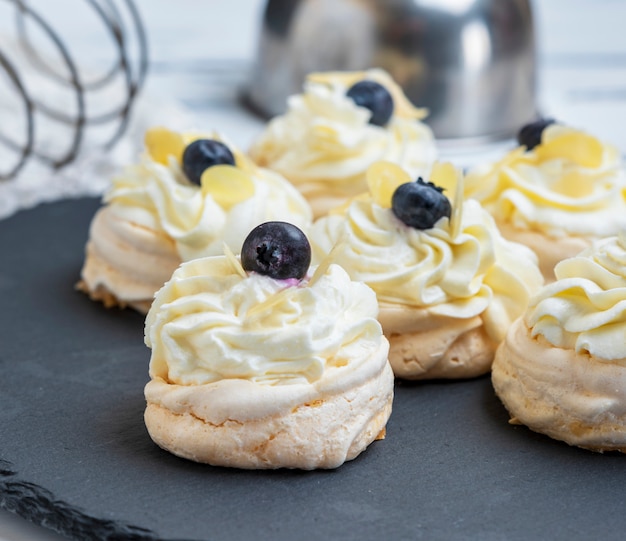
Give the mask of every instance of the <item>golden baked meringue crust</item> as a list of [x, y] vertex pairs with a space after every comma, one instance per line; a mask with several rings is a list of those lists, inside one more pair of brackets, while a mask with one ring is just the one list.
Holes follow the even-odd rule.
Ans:
[[183, 263], [156, 296], [146, 320], [146, 344], [152, 348], [150, 367], [151, 380], [146, 386], [146, 426], [155, 443], [175, 454], [208, 464], [244, 468], [334, 468], [358, 455], [384, 431], [393, 400], [393, 373], [387, 359], [389, 346], [375, 317], [378, 309], [374, 292], [362, 283], [353, 282], [342, 268], [333, 264], [315, 281], [307, 279], [297, 285], [255, 274], [240, 276], [227, 257], [210, 257]]
[[[227, 195], [228, 205], [208, 188], [192, 185], [185, 177], [178, 157], [167, 153], [167, 144], [165, 149], [147, 151], [138, 164], [128, 167], [114, 179], [104, 198], [105, 205], [94, 218], [86, 251], [86, 259], [79, 286], [93, 298], [109, 304], [130, 305], [145, 314], [155, 293], [169, 278], [180, 262], [199, 257], [222, 254], [224, 242], [237, 254], [249, 231], [261, 223], [272, 220], [288, 221], [305, 230], [309, 227], [312, 217], [310, 208], [300, 193], [277, 173], [257, 167], [232, 146], [238, 166], [230, 171], [221, 171], [217, 176], [230, 172], [244, 178], [252, 193], [228, 193], [228, 182], [220, 195]], [[150, 150], [155, 134], [182, 139], [181, 135], [157, 128], [147, 133], [147, 145]], [[224, 141], [218, 135], [187, 134], [187, 143], [204, 136]]]
[[480, 316], [462, 319], [442, 316], [427, 309], [380, 303], [379, 320], [390, 343], [389, 361], [397, 377], [414, 380], [429, 379], [451, 379], [475, 377], [489, 372], [498, 343], [487, 334], [484, 324]]
[[543, 282], [534, 254], [524, 246], [507, 241], [501, 237], [491, 216], [474, 200], [464, 201], [456, 219], [460, 220], [458, 231], [454, 232], [447, 217], [442, 218], [429, 230], [418, 230], [401, 223], [389, 208], [382, 207], [369, 197], [355, 199], [342, 214], [334, 214], [320, 219], [313, 226], [310, 237], [316, 258], [320, 260], [337, 244], [342, 244], [332, 259], [347, 269], [353, 279], [365, 281], [376, 292], [380, 308], [379, 319], [390, 342], [390, 362], [397, 376], [410, 379], [474, 377], [488, 372], [496, 346], [503, 338], [510, 323], [523, 312], [531, 295]]
[[626, 451], [626, 230], [617, 236], [604, 239], [576, 257], [562, 261], [555, 268], [557, 280], [541, 289], [532, 299], [524, 316], [517, 321], [509, 331], [505, 341], [496, 353], [492, 376], [495, 391], [514, 419], [537, 431], [578, 446], [599, 451], [613, 450]]
[[144, 389], [147, 402], [145, 422], [152, 439], [161, 447], [179, 456], [212, 465], [252, 469], [296, 468], [300, 469], [335, 468], [359, 455], [372, 441], [384, 437], [384, 430], [392, 409], [394, 376], [387, 360], [388, 347], [386, 341], [355, 371], [348, 367], [334, 369], [313, 385], [300, 384], [277, 386], [266, 386], [246, 380], [228, 379], [209, 384], [184, 386], [167, 383], [159, 378], [151, 380]]
[[541, 337], [533, 337], [523, 319], [518, 319], [511, 328], [504, 343], [497, 350], [492, 369], [492, 380], [495, 391], [512, 417], [513, 423], [526, 425], [531, 429], [572, 445], [596, 451], [617, 451], [626, 452], [626, 358], [609, 361], [588, 354], [554, 346]]
[[140, 221], [131, 221], [117, 214], [115, 206], [105, 206], [98, 210], [91, 223], [84, 264], [81, 273], [81, 281], [78, 287], [90, 295], [93, 300], [101, 301], [107, 306], [130, 306], [142, 313], [147, 313], [155, 293], [171, 275], [180, 263], [180, 258], [171, 239], [160, 229], [140, 225]]

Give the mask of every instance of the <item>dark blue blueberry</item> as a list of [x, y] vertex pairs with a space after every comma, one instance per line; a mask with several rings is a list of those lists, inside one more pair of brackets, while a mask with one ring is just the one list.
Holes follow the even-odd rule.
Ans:
[[370, 110], [372, 114], [369, 123], [378, 126], [385, 126], [393, 114], [394, 106], [392, 97], [387, 89], [379, 83], [369, 80], [363, 80], [353, 85], [347, 92], [347, 96], [351, 98], [357, 105], [364, 107]]
[[183, 169], [190, 182], [200, 185], [200, 180], [203, 173], [206, 169], [212, 166], [222, 164], [235, 165], [235, 160], [233, 155], [229, 148], [221, 142], [209, 139], [200, 139], [193, 142], [186, 147], [183, 154]]
[[297, 227], [289, 223], [275, 221], [261, 224], [252, 230], [243, 243], [241, 254], [242, 267], [247, 271], [253, 271], [277, 279], [285, 279], [294, 278], [301, 280], [307, 273], [311, 260], [311, 248], [308, 240], [304, 233]]
[[436, 186], [430, 182], [424, 182], [421, 177], [415, 182], [402, 184], [396, 189], [392, 197], [392, 211], [402, 222], [411, 227], [422, 230], [432, 228], [439, 219], [444, 216], [451, 217], [451, 206], [447, 197], [442, 193], [443, 189]]
[[541, 137], [543, 132], [546, 127], [556, 122], [554, 119], [549, 118], [545, 119], [540, 119], [534, 122], [524, 125], [517, 134], [518, 145], [525, 145], [527, 150], [531, 150], [541, 143]]

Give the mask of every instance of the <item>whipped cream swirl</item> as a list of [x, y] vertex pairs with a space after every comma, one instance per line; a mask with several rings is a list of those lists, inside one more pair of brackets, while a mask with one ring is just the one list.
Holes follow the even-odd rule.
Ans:
[[313, 226], [310, 238], [317, 258], [322, 258], [339, 242], [334, 261], [346, 268], [353, 280], [362, 280], [375, 290], [379, 302], [426, 308], [433, 314], [463, 319], [480, 315], [491, 338], [498, 341], [502, 339], [510, 323], [523, 312], [530, 295], [543, 281], [536, 264], [536, 256], [524, 246], [509, 242], [502, 238], [491, 217], [475, 200], [464, 201], [458, 235], [451, 237], [448, 217], [441, 218], [430, 230], [417, 230], [402, 223], [389, 208], [383, 208], [369, 199], [361, 200], [356, 199], [348, 208], [345, 215], [331, 215], [317, 221]]
[[183, 263], [157, 294], [146, 320], [146, 344], [151, 347], [150, 376], [181, 385], [198, 385], [226, 379], [243, 379], [270, 385], [315, 382], [334, 368], [364, 362], [381, 347], [382, 330], [376, 319], [378, 308], [374, 292], [362, 283], [352, 282], [346, 272], [338, 266], [332, 265], [321, 278], [309, 286], [305, 280], [298, 286], [253, 273], [243, 279], [223, 255]]
[[[350, 197], [366, 190], [364, 173], [370, 164], [382, 159], [399, 164], [414, 177], [428, 175], [436, 156], [433, 134], [428, 126], [419, 121], [426, 113], [410, 104], [400, 88], [385, 71], [378, 69], [360, 72], [312, 74], [304, 85], [304, 93], [290, 97], [286, 114], [271, 121], [266, 130], [250, 149], [250, 154], [257, 163], [279, 172], [300, 188], [307, 197], [323, 196]], [[394, 100], [394, 113], [387, 126], [382, 127], [368, 124], [372, 112], [358, 105], [345, 94], [351, 85], [363, 79], [373, 80], [388, 88]]]
[[536, 297], [532, 299], [525, 319], [527, 324], [532, 330], [532, 336], [540, 335], [555, 346], [588, 353], [600, 359], [626, 361], [626, 231], [622, 231], [618, 236], [605, 239], [576, 257], [564, 260], [555, 267], [557, 281], [544, 287]]
[[520, 229], [531, 229], [555, 237], [570, 235], [585, 237], [601, 237], [613, 235], [626, 225], [626, 177], [618, 150], [581, 131], [555, 124], [547, 127], [543, 132], [541, 144], [527, 153], [523, 146], [513, 151], [501, 161], [493, 165], [476, 168], [466, 178], [465, 190], [466, 196], [478, 199], [498, 222], [507, 222]]
[[203, 193], [201, 187], [191, 184], [187, 179], [179, 163], [174, 157], [170, 157], [166, 165], [157, 162], [147, 153], [143, 156], [140, 164], [129, 167], [119, 176], [113, 179], [112, 186], [105, 196], [105, 202], [116, 206], [116, 215], [153, 231], [164, 231], [175, 243], [176, 250], [183, 261], [204, 256], [222, 254], [222, 241], [235, 253], [239, 253], [243, 241], [251, 229], [263, 222], [274, 220], [287, 221], [305, 230], [311, 222], [311, 210], [299, 192], [278, 174], [256, 167], [235, 150], [238, 168], [253, 184], [253, 194], [238, 202], [228, 209], [220, 205], [209, 192]]

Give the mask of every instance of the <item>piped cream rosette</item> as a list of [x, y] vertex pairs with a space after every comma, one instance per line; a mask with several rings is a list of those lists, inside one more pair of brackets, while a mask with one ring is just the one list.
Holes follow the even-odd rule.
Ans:
[[184, 263], [158, 293], [146, 319], [146, 344], [151, 347], [150, 380], [145, 389], [147, 404], [145, 423], [154, 442], [178, 456], [214, 465], [244, 468], [335, 468], [359, 455], [373, 440], [383, 436], [393, 399], [393, 373], [387, 360], [388, 346], [376, 317], [378, 309], [374, 292], [362, 283], [352, 282], [344, 270], [333, 264], [324, 271], [297, 284], [237, 269], [237, 259], [216, 256]]
[[533, 430], [573, 445], [598, 451], [626, 451], [626, 230], [617, 236], [605, 239], [576, 257], [565, 260], [555, 267], [556, 281], [544, 287], [532, 300], [524, 317], [516, 321], [496, 355], [492, 377], [496, 392], [512, 416], [511, 422], [526, 425]]
[[[377, 160], [386, 160], [399, 164], [413, 176], [427, 176], [436, 158], [436, 149], [432, 132], [421, 120], [427, 115], [426, 110], [414, 108], [401, 89], [384, 70], [373, 69], [362, 72], [339, 72], [315, 73], [308, 76], [303, 93], [289, 98], [287, 113], [272, 120], [250, 150], [250, 155], [255, 162], [282, 174], [300, 190], [312, 206], [315, 217], [325, 215], [328, 211], [367, 189], [365, 175], [367, 168]], [[358, 106], [346, 93], [352, 85], [363, 80], [372, 80], [384, 86], [391, 94], [394, 104], [394, 112], [389, 122], [384, 126], [369, 124], [371, 113], [368, 109]]]
[[522, 145], [496, 164], [477, 168], [466, 177], [465, 196], [477, 199], [495, 218], [499, 228], [506, 238], [527, 245], [537, 253], [541, 270], [548, 282], [554, 280], [553, 268], [559, 261], [575, 255], [592, 244], [594, 240], [614, 235], [626, 225], [626, 177], [618, 150], [583, 132], [562, 125], [552, 124], [543, 131], [541, 143], [529, 152]]
[[[128, 167], [122, 174], [112, 180], [112, 184], [104, 198], [105, 205], [97, 212], [91, 224], [80, 288], [86, 291], [96, 300], [102, 300], [108, 305], [129, 305], [144, 313], [148, 310], [154, 295], [181, 262], [199, 257], [221, 254], [223, 241], [233, 250], [239, 250], [246, 235], [255, 225], [270, 220], [284, 220], [306, 229], [310, 224], [312, 217], [310, 208], [299, 192], [278, 174], [258, 167], [218, 134], [179, 134], [163, 128], [153, 128], [146, 133], [146, 151], [139, 164]], [[190, 183], [182, 169], [182, 154], [187, 145], [200, 138], [210, 138], [227, 144], [234, 154], [236, 165], [216, 165], [204, 171], [201, 186]]]
[[443, 217], [431, 229], [419, 230], [404, 224], [391, 212], [391, 199], [396, 187], [412, 180], [402, 169], [390, 163], [380, 162], [371, 167], [368, 173], [370, 191], [314, 224], [310, 238], [317, 260], [334, 249], [333, 261], [344, 267], [354, 280], [362, 280], [376, 292], [380, 308], [379, 319], [390, 342], [390, 362], [397, 377], [411, 379], [475, 377], [489, 371], [495, 350], [503, 338], [510, 323], [522, 313], [530, 296], [543, 282], [534, 254], [524, 246], [503, 240], [489, 214], [474, 200], [463, 201], [462, 188], [457, 190], [457, 182], [463, 178], [450, 164], [436, 164], [431, 177], [432, 182], [444, 188], [453, 202], [451, 218]]

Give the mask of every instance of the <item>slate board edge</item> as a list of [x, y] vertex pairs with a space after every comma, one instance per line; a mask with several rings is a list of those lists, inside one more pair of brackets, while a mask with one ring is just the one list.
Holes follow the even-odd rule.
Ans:
[[149, 530], [121, 522], [94, 517], [85, 513], [79, 508], [56, 499], [50, 491], [33, 483], [20, 479], [10, 463], [0, 458], [0, 508], [15, 514], [32, 523], [79, 541], [127, 540], [132, 541], [156, 541], [163, 540]]

